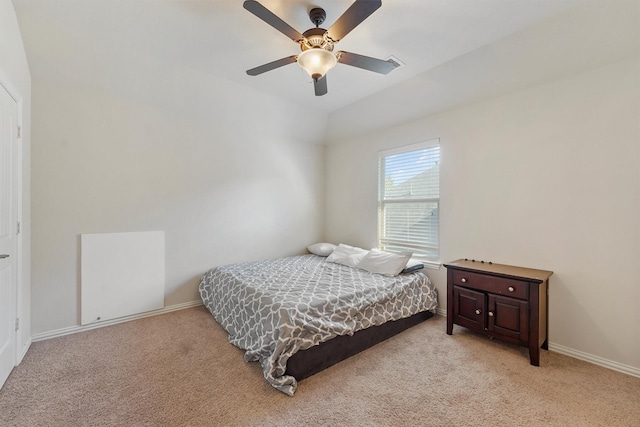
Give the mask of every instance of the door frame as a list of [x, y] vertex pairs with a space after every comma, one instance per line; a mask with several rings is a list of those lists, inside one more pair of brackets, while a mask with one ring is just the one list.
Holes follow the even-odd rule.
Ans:
[[17, 204], [15, 212], [15, 221], [20, 223], [20, 232], [16, 235], [15, 256], [15, 274], [16, 278], [15, 307], [15, 313], [19, 323], [14, 335], [15, 345], [14, 367], [20, 364], [26, 353], [31, 343], [30, 328], [30, 307], [24, 305], [25, 301], [29, 301], [28, 291], [25, 287], [24, 282], [23, 236], [26, 227], [23, 216], [24, 188], [23, 183], [24, 161], [24, 149], [23, 145], [25, 130], [23, 124], [23, 113], [24, 103], [22, 95], [13, 84], [1, 67], [0, 70], [0, 85], [15, 101], [17, 105], [17, 123], [21, 130], [17, 138], [16, 171], [15, 189], [17, 193]]

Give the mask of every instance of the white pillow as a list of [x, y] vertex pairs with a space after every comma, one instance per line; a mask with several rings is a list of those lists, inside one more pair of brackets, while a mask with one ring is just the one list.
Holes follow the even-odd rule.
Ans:
[[354, 247], [347, 245], [343, 244], [339, 244], [327, 258], [327, 262], [331, 262], [352, 267], [356, 267], [356, 265], [367, 253], [367, 251], [361, 248]]
[[317, 255], [326, 257], [332, 253], [336, 247], [336, 245], [329, 243], [317, 243], [307, 246], [307, 250], [311, 253]]
[[370, 272], [391, 276], [396, 276], [405, 268], [413, 253], [396, 254], [373, 249], [366, 254], [357, 264], [356, 267]]

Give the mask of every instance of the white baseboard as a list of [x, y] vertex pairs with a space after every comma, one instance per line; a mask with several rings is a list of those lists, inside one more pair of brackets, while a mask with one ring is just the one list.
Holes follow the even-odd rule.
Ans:
[[93, 323], [81, 326], [79, 325], [32, 335], [31, 341], [35, 342], [63, 336], [76, 333], [113, 325], [139, 319], [158, 315], [198, 306], [203, 304], [202, 301], [193, 301], [191, 302], [183, 303], [165, 307], [161, 309], [146, 312], [114, 319], [102, 321], [97, 321]]
[[640, 378], [640, 368], [638, 368], [623, 364], [596, 356], [554, 343], [549, 343], [549, 350], [581, 360], [585, 361], [629, 375]]
[[32, 338], [29, 338], [20, 351], [17, 355], [16, 366], [20, 364], [29, 349], [32, 342]]

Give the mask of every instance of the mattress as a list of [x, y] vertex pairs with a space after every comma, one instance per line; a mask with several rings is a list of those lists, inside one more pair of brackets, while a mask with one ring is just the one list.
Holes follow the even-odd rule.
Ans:
[[203, 275], [198, 289], [204, 304], [216, 320], [228, 333], [230, 342], [245, 351], [245, 361], [257, 361], [261, 364], [265, 378], [272, 386], [288, 395], [296, 393], [297, 381], [293, 376], [285, 375], [287, 360], [294, 354], [340, 335], [351, 335], [360, 330], [437, 308], [437, 293], [425, 273], [417, 272], [390, 277], [343, 265], [327, 262], [326, 258], [315, 255], [298, 256], [221, 266], [213, 268]]

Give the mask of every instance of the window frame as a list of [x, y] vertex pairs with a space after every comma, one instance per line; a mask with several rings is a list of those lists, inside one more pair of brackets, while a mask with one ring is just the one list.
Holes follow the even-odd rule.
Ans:
[[[385, 181], [386, 175], [383, 162], [387, 157], [399, 154], [436, 147], [440, 147], [440, 139], [437, 138], [416, 143], [379, 151], [378, 154], [378, 172], [377, 221], [377, 247], [381, 250], [393, 251], [394, 250], [384, 249], [392, 240], [383, 237], [385, 224], [383, 214], [385, 206], [390, 204], [415, 203], [436, 203], [436, 209], [438, 209], [437, 226], [437, 245], [434, 249], [437, 254], [435, 258], [417, 255], [413, 257], [422, 261], [425, 267], [437, 269], [441, 266], [440, 255], [440, 201], [441, 197], [440, 192], [440, 172], [438, 176], [438, 197], [434, 197], [398, 199], [390, 199], [384, 200], [385, 190]], [[412, 251], [412, 246], [417, 249], [418, 247], [406, 242], [398, 241], [400, 247], [406, 248], [407, 251]], [[438, 164], [441, 164], [441, 151], [438, 158]]]

